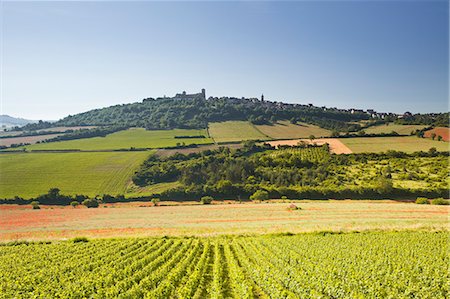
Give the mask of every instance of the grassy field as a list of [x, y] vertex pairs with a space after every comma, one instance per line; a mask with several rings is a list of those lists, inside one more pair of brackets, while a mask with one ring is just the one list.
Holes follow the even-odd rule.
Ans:
[[291, 236], [240, 237], [218, 238], [159, 238], [92, 240], [85, 242], [57, 242], [49, 244], [37, 244], [0, 246], [0, 298], [237, 298], [448, 298], [448, 234], [444, 232], [366, 232], [357, 234], [306, 234]]
[[373, 134], [390, 133], [393, 131], [397, 132], [400, 135], [410, 135], [412, 131], [419, 130], [420, 130], [428, 126], [423, 125], [405, 125], [388, 123], [388, 125], [385, 124], [381, 125], [373, 126], [368, 128], [362, 129], [368, 134]]
[[347, 138], [343, 138], [339, 139], [354, 153], [371, 152], [384, 152], [390, 150], [403, 151], [409, 153], [417, 151], [427, 151], [434, 146], [439, 151], [449, 151], [449, 142], [435, 141], [424, 138], [419, 138], [415, 136], [401, 136], [399, 137], [369, 137]]
[[75, 236], [100, 237], [141, 236], [193, 236], [206, 236], [228, 234], [255, 234], [291, 232], [296, 233], [328, 230], [333, 231], [346, 231], [376, 229], [445, 229], [448, 225], [449, 206], [419, 205], [412, 203], [402, 203], [389, 201], [299, 201], [295, 203], [301, 210], [287, 211], [288, 203], [256, 203], [209, 205], [183, 205], [150, 207], [151, 203], [110, 204], [102, 205], [97, 209], [63, 207], [42, 206], [42, 210], [32, 210], [30, 206], [0, 205], [0, 241], [22, 239], [33, 240], [70, 238]]
[[135, 128], [110, 134], [105, 137], [98, 137], [56, 142], [31, 145], [32, 146], [26, 146], [27, 150], [65, 150], [69, 149], [90, 150], [107, 150], [136, 148], [157, 148], [174, 146], [178, 143], [193, 144], [205, 144], [214, 142], [209, 138], [175, 138], [175, 136], [207, 136], [206, 130], [188, 130], [184, 129], [164, 130], [154, 130], [152, 131], [141, 128]]
[[134, 152], [62, 153], [28, 153], [0, 154], [0, 198], [11, 198], [17, 195], [27, 198], [46, 193], [49, 188], [57, 187], [65, 194], [84, 194], [92, 196], [99, 194], [122, 194], [126, 192], [132, 175], [137, 168], [150, 153], [146, 152]]
[[214, 139], [214, 141], [218, 143], [223, 142], [231, 142], [249, 140], [264, 140], [271, 139], [265, 135], [255, 128], [255, 126], [250, 123], [246, 121], [225, 121], [227, 122], [209, 123], [209, 131], [210, 137]]
[[288, 121], [280, 121], [273, 125], [256, 125], [257, 129], [266, 135], [274, 139], [286, 139], [293, 138], [291, 139], [300, 138], [309, 138], [310, 135], [314, 135], [316, 137], [327, 137], [331, 135], [331, 131], [313, 125], [302, 123], [292, 124]]

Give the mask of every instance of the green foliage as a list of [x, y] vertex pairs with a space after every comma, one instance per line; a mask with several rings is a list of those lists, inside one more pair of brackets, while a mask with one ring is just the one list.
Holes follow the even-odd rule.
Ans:
[[422, 197], [418, 197], [415, 202], [417, 204], [429, 204], [429, 202], [428, 198]]
[[40, 201], [32, 201], [31, 203], [32, 209], [40, 209], [39, 202]]
[[258, 190], [250, 196], [250, 200], [255, 201], [261, 201], [268, 200], [269, 198], [269, 193], [267, 191], [263, 190]]
[[431, 200], [431, 204], [434, 205], [450, 205], [450, 200], [448, 200], [441, 198], [438, 198]]
[[71, 241], [48, 244], [8, 245], [0, 246], [0, 265], [2, 296], [8, 298], [207, 298], [313, 298], [325, 297], [330, 298], [432, 298], [439, 299], [448, 297], [448, 232], [372, 232], [368, 233], [334, 233], [244, 237], [200, 238], [136, 238], [93, 240], [79, 238], [80, 242]]
[[99, 203], [98, 200], [94, 199], [87, 199], [85, 200], [84, 200], [82, 204], [88, 208], [97, 208], [99, 207]]
[[77, 201], [73, 201], [69, 204], [73, 207], [76, 208], [79, 204], [79, 202]]
[[160, 201], [160, 199], [156, 197], [153, 197], [151, 200], [151, 201], [155, 207], [158, 206], [158, 205]]
[[213, 200], [213, 197], [211, 196], [203, 196], [202, 198], [201, 196], [200, 202], [203, 204], [211, 204]]

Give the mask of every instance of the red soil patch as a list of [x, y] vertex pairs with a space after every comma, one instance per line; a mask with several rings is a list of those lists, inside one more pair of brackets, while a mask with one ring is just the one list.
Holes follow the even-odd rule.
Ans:
[[443, 139], [443, 140], [448, 142], [450, 139], [450, 128], [442, 127], [436, 127], [436, 128], [426, 131], [424, 135], [427, 138], [431, 138], [432, 133], [436, 134], [436, 138], [435, 138], [437, 141], [437, 136], [441, 136]]
[[326, 143], [328, 143], [330, 147], [331, 152], [335, 153], [336, 154], [351, 154], [352, 152], [349, 148], [338, 139], [334, 138], [323, 138], [321, 139], [316, 139], [312, 140], [308, 139], [299, 139], [285, 140], [273, 141], [265, 142], [272, 146], [279, 147], [277, 146], [284, 145], [294, 146], [296, 145], [301, 141], [302, 141], [308, 144], [322, 145]]

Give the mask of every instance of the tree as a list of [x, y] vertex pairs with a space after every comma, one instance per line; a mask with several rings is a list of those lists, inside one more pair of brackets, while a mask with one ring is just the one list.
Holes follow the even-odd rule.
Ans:
[[99, 202], [95, 199], [88, 199], [84, 200], [82, 204], [88, 208], [98, 208], [99, 204]]
[[211, 204], [212, 200], [213, 202], [213, 197], [209, 196], [203, 196], [200, 200], [201, 203], [204, 204]]
[[250, 196], [250, 200], [255, 201], [253, 200], [261, 201], [268, 200], [269, 198], [269, 193], [267, 191], [263, 190], [258, 190]]
[[32, 209], [40, 209], [39, 202], [37, 201], [32, 201], [31, 203]]
[[438, 141], [442, 141], [443, 137], [442, 139], [442, 136], [438, 135], [437, 137]]
[[159, 205], [158, 204], [160, 201], [160, 199], [156, 197], [155, 197], [151, 199], [151, 201], [155, 207]]
[[436, 136], [436, 133], [433, 132], [431, 135], [432, 140], [435, 140]]
[[314, 135], [310, 135], [309, 138], [311, 141], [315, 139], [315, 136]]
[[77, 201], [73, 201], [69, 204], [74, 208], [76, 208], [79, 204], [79, 202]]
[[388, 194], [392, 192], [393, 190], [393, 184], [392, 179], [383, 177], [380, 177], [377, 182], [376, 189], [379, 194]]

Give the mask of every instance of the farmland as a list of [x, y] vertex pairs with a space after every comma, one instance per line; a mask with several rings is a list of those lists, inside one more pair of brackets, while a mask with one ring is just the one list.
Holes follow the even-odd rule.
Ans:
[[424, 138], [418, 138], [415, 136], [402, 136], [400, 137], [368, 137], [346, 138], [339, 139], [354, 153], [373, 152], [385, 152], [389, 150], [404, 151], [402, 152], [411, 153], [417, 151], [427, 151], [434, 146], [439, 151], [449, 151], [449, 142], [435, 141]]
[[133, 173], [149, 154], [149, 152], [76, 152], [74, 153], [13, 153], [0, 155], [0, 198], [11, 198], [17, 195], [27, 198], [39, 195], [47, 192], [49, 188], [56, 187], [66, 194], [84, 194], [92, 196], [105, 193], [110, 194], [121, 194], [125, 193]]
[[448, 142], [450, 139], [450, 129], [447, 127], [436, 127], [436, 128], [429, 130], [425, 132], [424, 137], [428, 138], [432, 138], [432, 134], [436, 134], [436, 137], [435, 137], [437, 140], [437, 136], [441, 136], [443, 140]]
[[[135, 128], [127, 130], [121, 131], [107, 135], [106, 137], [99, 137], [79, 139], [75, 140], [44, 143], [26, 146], [26, 150], [106, 150], [129, 149], [132, 147], [137, 148], [151, 148], [172, 147], [182, 143], [189, 144], [204, 144], [213, 143], [212, 139], [208, 138], [206, 130], [189, 130], [185, 129], [163, 130], [146, 130], [142, 128]], [[177, 136], [205, 136], [205, 138], [174, 138]]]
[[283, 139], [308, 138], [312, 135], [316, 137], [327, 137], [331, 135], [331, 131], [312, 125], [304, 123], [291, 124], [289, 121], [280, 121], [273, 125], [257, 125], [256, 128], [264, 134], [274, 139]]
[[255, 126], [248, 122], [244, 121], [228, 121], [222, 122], [210, 123], [208, 127], [209, 132], [210, 136], [216, 143], [227, 142], [232, 142], [250, 140], [264, 140], [271, 139], [265, 135], [255, 128]]
[[287, 211], [288, 203], [235, 203], [231, 201], [212, 205], [199, 205], [198, 203], [178, 204], [171, 202], [161, 202], [159, 207], [152, 207], [151, 202], [103, 204], [97, 209], [89, 209], [82, 207], [73, 208], [68, 206], [44, 206], [39, 210], [32, 210], [30, 206], [5, 205], [0, 207], [0, 241], [17, 240], [35, 240], [62, 239], [82, 236], [100, 238], [112, 237], [179, 236], [211, 236], [235, 234], [261, 234], [290, 232], [294, 233], [324, 231], [347, 231], [380, 229], [384, 230], [399, 229], [446, 229], [450, 206], [420, 205], [385, 200], [371, 201], [337, 200], [317, 201], [298, 200], [293, 202], [302, 210]]
[[6, 146], [8, 147], [14, 144], [20, 144], [22, 143], [27, 144], [25, 143], [33, 144], [62, 135], [63, 134], [46, 134], [46, 135], [26, 136], [21, 137], [17, 137], [1, 138], [0, 141], [0, 145], [2, 146]]
[[308, 234], [289, 236], [208, 238], [163, 238], [92, 240], [88, 242], [61, 242], [13, 246], [0, 246], [0, 298], [24, 297], [63, 298], [242, 298], [306, 298], [321, 297], [344, 298], [384, 297], [395, 298], [446, 298], [448, 291], [448, 234], [444, 232], [369, 232], [357, 234]]
[[384, 134], [382, 133], [388, 134], [394, 131], [400, 135], [411, 135], [411, 132], [415, 132], [416, 130], [420, 130], [426, 127], [425, 125], [404, 125], [398, 124], [389, 123], [380, 125], [362, 129], [368, 134]]
[[353, 152], [346, 146], [346, 145], [341, 142], [341, 139], [335, 138], [321, 138], [317, 139], [312, 139], [314, 140], [306, 139], [300, 139], [284, 140], [272, 141], [266, 142], [272, 146], [277, 147], [281, 145], [295, 146], [299, 144], [299, 142], [302, 142], [308, 144], [320, 145], [329, 144], [330, 150], [332, 153], [339, 154], [349, 154]]

